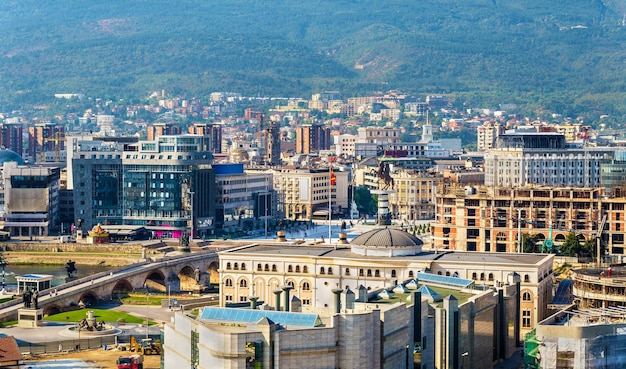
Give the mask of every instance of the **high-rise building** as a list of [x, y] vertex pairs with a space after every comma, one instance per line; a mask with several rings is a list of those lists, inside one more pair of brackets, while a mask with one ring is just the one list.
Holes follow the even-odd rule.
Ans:
[[182, 135], [170, 136], [166, 135], [158, 137], [153, 141], [140, 141], [135, 144], [126, 145], [120, 153], [118, 146], [108, 151], [91, 151], [84, 144], [85, 151], [74, 152], [73, 168], [75, 215], [85, 230], [97, 223], [114, 224], [136, 227], [143, 227], [152, 232], [155, 237], [180, 237], [185, 234], [193, 234], [195, 238], [208, 235], [213, 231], [215, 211], [215, 184], [214, 173], [211, 167], [213, 157], [210, 151], [210, 141], [208, 137], [197, 135]]
[[19, 155], [23, 155], [23, 129], [22, 125], [18, 124], [2, 124], [0, 127], [0, 145], [2, 148], [9, 149], [15, 152]]
[[315, 125], [303, 125], [296, 128], [296, 145], [295, 150], [297, 154], [308, 154], [320, 151], [321, 150], [330, 150], [330, 129], [321, 125]]
[[218, 154], [222, 153], [222, 125], [214, 123], [195, 123], [188, 127], [188, 133], [193, 134], [201, 135], [210, 137], [211, 147], [211, 153]]
[[175, 135], [183, 133], [180, 126], [173, 123], [157, 122], [147, 126], [147, 141], [154, 141], [157, 137], [165, 135]]

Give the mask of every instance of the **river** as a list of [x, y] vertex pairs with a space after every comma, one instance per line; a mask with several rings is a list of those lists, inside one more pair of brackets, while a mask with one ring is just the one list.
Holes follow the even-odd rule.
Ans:
[[[11, 291], [11, 287], [15, 288], [17, 284], [15, 277], [28, 274], [41, 274], [54, 275], [51, 284], [53, 287], [64, 283], [67, 276], [65, 266], [59, 265], [41, 265], [37, 264], [31, 265], [13, 265], [9, 264], [6, 268], [5, 279], [5, 283]], [[73, 275], [79, 278], [107, 271], [116, 268], [114, 267], [88, 266], [76, 265], [77, 272]]]

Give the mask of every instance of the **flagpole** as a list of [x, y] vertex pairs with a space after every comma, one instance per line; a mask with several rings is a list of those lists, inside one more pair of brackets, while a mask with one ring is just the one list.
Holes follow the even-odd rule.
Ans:
[[332, 166], [332, 162], [329, 162], [330, 166], [329, 167], [329, 194], [328, 199], [329, 197], [328, 212], [329, 219], [328, 230], [329, 234], [328, 238], [329, 240], [329, 244], [332, 244], [332, 230], [331, 226], [332, 212], [332, 179], [333, 173]]

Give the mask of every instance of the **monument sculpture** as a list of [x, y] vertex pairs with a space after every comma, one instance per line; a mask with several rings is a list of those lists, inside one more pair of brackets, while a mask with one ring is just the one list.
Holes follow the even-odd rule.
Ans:
[[77, 270], [75, 266], [75, 262], [70, 259], [66, 264], [65, 268], [68, 275], [68, 278], [72, 278], [74, 273], [78, 271]]
[[370, 173], [376, 174], [379, 180], [379, 184], [382, 180], [384, 186], [379, 189], [386, 190], [390, 187], [393, 189], [395, 184], [393, 179], [390, 173], [389, 164], [384, 162], [380, 162], [377, 169], [372, 169]]

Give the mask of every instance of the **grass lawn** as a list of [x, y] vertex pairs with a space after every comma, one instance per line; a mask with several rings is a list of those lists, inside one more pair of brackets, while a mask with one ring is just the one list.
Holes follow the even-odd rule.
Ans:
[[[120, 311], [86, 308], [83, 309], [65, 312], [45, 317], [44, 320], [48, 321], [67, 322], [71, 322], [76, 323], [83, 319], [87, 318], [87, 311], [93, 311], [96, 321], [103, 321], [107, 323], [116, 323], [120, 319], [124, 319], [125, 323], [138, 324], [143, 324], [144, 319]], [[151, 325], [157, 323], [150, 321]]]

